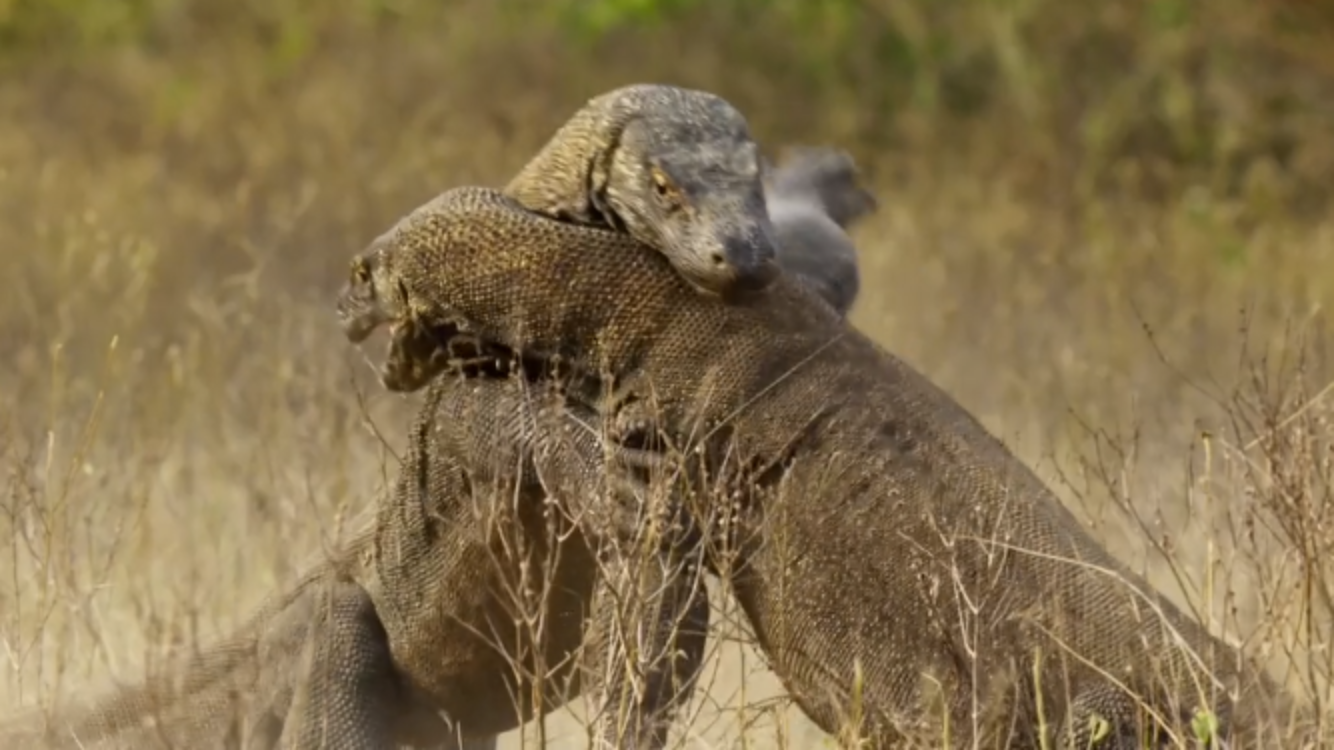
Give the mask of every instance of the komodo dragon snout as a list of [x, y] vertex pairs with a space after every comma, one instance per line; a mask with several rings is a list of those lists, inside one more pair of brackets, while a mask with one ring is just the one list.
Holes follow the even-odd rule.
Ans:
[[724, 297], [761, 291], [769, 286], [779, 274], [775, 233], [765, 205], [758, 145], [731, 133], [701, 140], [699, 130], [639, 117], [624, 128], [616, 147], [609, 152], [606, 164], [594, 167], [594, 203], [609, 224], [654, 247], [678, 248], [672, 259], [683, 277], [699, 291]]
[[349, 340], [360, 344], [382, 325], [394, 322], [406, 313], [406, 296], [393, 289], [381, 289], [377, 272], [383, 262], [379, 249], [386, 243], [389, 233], [385, 233], [372, 242], [366, 250], [354, 256], [350, 264], [347, 280], [338, 296], [336, 310], [341, 327]]
[[[389, 230], [381, 234], [351, 260], [347, 279], [337, 298], [336, 313], [345, 336], [354, 343], [362, 343], [379, 327], [389, 324], [395, 340], [390, 346], [422, 346], [425, 353], [426, 341], [402, 341], [401, 329], [410, 328], [419, 336], [430, 328], [450, 338], [460, 332], [437, 305], [424, 310], [414, 303], [402, 280], [402, 272], [397, 266], [398, 255], [387, 251], [392, 247], [395, 234], [403, 227], [429, 221], [429, 213], [423, 205], [403, 217]], [[429, 313], [430, 327], [419, 326], [422, 316]]]

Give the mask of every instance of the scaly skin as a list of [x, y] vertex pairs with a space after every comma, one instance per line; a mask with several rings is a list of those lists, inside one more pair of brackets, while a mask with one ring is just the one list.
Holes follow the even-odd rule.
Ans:
[[[138, 684], [111, 690], [89, 702], [59, 707], [51, 717], [35, 711], [0, 722], [0, 747], [117, 750], [158, 747], [333, 748], [418, 748], [485, 750], [495, 747], [495, 735], [558, 705], [579, 690], [578, 676], [564, 660], [583, 643], [583, 605], [593, 596], [594, 565], [587, 545], [577, 533], [550, 548], [543, 492], [527, 475], [523, 486], [509, 490], [519, 478], [498, 468], [522, 465], [522, 456], [508, 423], [494, 424], [495, 414], [518, 414], [503, 398], [518, 398], [507, 381], [438, 379], [422, 412], [393, 497], [359, 518], [332, 556], [312, 560], [293, 584], [270, 597], [244, 628], [198, 654], [173, 661]], [[529, 553], [539, 578], [553, 581], [544, 630], [535, 644], [515, 628], [503, 593], [517, 587], [517, 562], [508, 550], [513, 537], [475, 513], [512, 507], [519, 511], [519, 536], [537, 544]], [[512, 696], [534, 695], [533, 680], [518, 680], [508, 657], [494, 646], [527, 649], [520, 660], [529, 675], [545, 670], [543, 704], [515, 710]], [[811, 220], [804, 210], [774, 216], [780, 238]], [[440, 710], [464, 720], [450, 728], [433, 713]], [[429, 478], [424, 490], [410, 479], [424, 473]]]
[[553, 359], [601, 381], [603, 391], [651, 402], [657, 425], [676, 447], [694, 446], [707, 478], [692, 482], [715, 512], [731, 515], [733, 531], [709, 557], [715, 569], [734, 554], [729, 580], [773, 667], [807, 715], [830, 733], [841, 729], [855, 693], [862, 712], [859, 730], [875, 747], [891, 747], [922, 731], [938, 738], [942, 711], [957, 745], [1008, 739], [1035, 746], [1044, 731], [1081, 744], [1097, 737], [1099, 747], [1134, 748], [1137, 734], [1154, 727], [1183, 739], [1198, 706], [1205, 706], [1243, 747], [1253, 747], [1266, 712], [1287, 700], [1265, 676], [1105, 551], [1035, 475], [945, 393], [856, 330], [800, 284], [781, 276], [767, 292], [732, 305], [696, 294], [663, 259], [622, 235], [542, 220], [493, 189], [461, 188], [448, 191], [403, 219], [370, 249], [370, 280], [389, 319], [429, 327], [445, 339], [460, 331], [532, 358]]
[[588, 101], [503, 190], [528, 209], [571, 223], [602, 226], [624, 232], [664, 254], [683, 277], [702, 292], [726, 296], [764, 289], [778, 275], [775, 242], [763, 199], [759, 146], [752, 140], [745, 117], [726, 100], [712, 93], [658, 84], [635, 84], [610, 91]]
[[[860, 292], [856, 249], [846, 231], [857, 221], [878, 209], [876, 198], [858, 182], [855, 163], [846, 154], [831, 149], [808, 147], [796, 150], [795, 155], [772, 172], [765, 198], [774, 232], [780, 270], [811, 288], [841, 315], [846, 315]], [[352, 259], [348, 282], [340, 293], [337, 311], [346, 336], [359, 344], [380, 326], [413, 317], [403, 305], [404, 291], [395, 285], [375, 285], [376, 248], [389, 240], [387, 232]], [[414, 327], [392, 337], [381, 372], [381, 381], [390, 391], [409, 392], [421, 389], [452, 362], [464, 361], [473, 354], [451, 351], [448, 343], [432, 337], [429, 327]], [[675, 269], [679, 267], [674, 257], [664, 254]]]

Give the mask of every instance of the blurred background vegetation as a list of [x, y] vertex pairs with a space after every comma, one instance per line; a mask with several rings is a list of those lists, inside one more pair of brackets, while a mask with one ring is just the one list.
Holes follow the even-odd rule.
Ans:
[[[1180, 501], [1200, 435], [1224, 429], [1230, 389], [1251, 372], [1241, 357], [1266, 355], [1276, 415], [1300, 400], [1286, 391], [1297, 374], [1320, 387], [1334, 374], [1328, 313], [1334, 292], [1334, 3], [1314, 0], [1119, 0], [1094, 4], [1038, 0], [32, 0], [0, 0], [0, 213], [6, 268], [0, 279], [0, 410], [15, 465], [10, 488], [15, 570], [43, 570], [42, 584], [17, 576], [0, 594], [9, 642], [132, 665], [146, 643], [179, 642], [184, 631], [148, 611], [194, 612], [226, 622], [327, 533], [332, 505], [364, 503], [381, 471], [349, 381], [360, 386], [389, 443], [399, 445], [411, 403], [382, 393], [333, 325], [331, 303], [350, 256], [402, 214], [442, 188], [469, 183], [500, 185], [589, 97], [628, 82], [653, 81], [710, 89], [737, 104], [772, 157], [788, 144], [828, 144], [853, 153], [882, 206], [855, 234], [865, 277], [853, 321], [942, 384], [1051, 478], [1065, 456], [1098, 447], [1101, 435], [1144, 437], [1140, 472], [1117, 474], [1198, 572], [1211, 519], [1187, 526], [1198, 507]], [[1169, 590], [1179, 582], [1144, 543], [1103, 530], [1104, 537]], [[16, 658], [14, 685], [53, 672]], [[95, 589], [112, 598], [103, 611], [86, 606]]]
[[[318, 248], [348, 248], [429, 191], [473, 180], [497, 184], [590, 95], [630, 81], [656, 80], [716, 90], [743, 108], [766, 145], [820, 141], [850, 150], [893, 207], [921, 200], [955, 215], [941, 228], [914, 210], [925, 230], [913, 247], [866, 253], [870, 270], [913, 267], [911, 289], [946, 274], [953, 301], [933, 300], [933, 319], [955, 316], [964, 298], [1059, 311], [1068, 323], [1098, 324], [1132, 292], [1173, 305], [1170, 312], [1141, 299], [1146, 317], [1193, 314], [1182, 300], [1236, 300], [1243, 287], [1270, 275], [1286, 275], [1284, 292], [1246, 300], [1262, 312], [1303, 315], [1329, 291], [1327, 246], [1277, 238], [1326, 219], [1334, 176], [1334, 4], [1304, 0], [1123, 0], [1086, 7], [1046, 0], [445, 0], [364, 0], [334, 4], [297, 0], [0, 0], [0, 47], [11, 148], [80, 159], [83, 169], [111, 168], [141, 191], [150, 215], [196, 191], [231, 191], [227, 200], [201, 204], [194, 251], [170, 250], [150, 221], [141, 223], [163, 269], [148, 298], [188, 278], [221, 278], [264, 256], [284, 268], [284, 285], [329, 284], [342, 269]], [[1003, 225], [963, 226], [975, 202], [1012, 203], [1016, 215]], [[241, 234], [250, 249], [201, 247]], [[281, 230], [265, 217], [300, 210]], [[862, 307], [867, 316], [878, 306], [874, 287]], [[975, 245], [957, 234], [986, 234]], [[915, 309], [897, 303], [885, 315]]]

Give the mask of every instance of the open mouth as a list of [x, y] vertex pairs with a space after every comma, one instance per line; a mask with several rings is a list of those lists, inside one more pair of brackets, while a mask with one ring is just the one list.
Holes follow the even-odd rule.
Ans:
[[530, 383], [553, 377], [563, 377], [569, 370], [551, 358], [519, 353], [508, 347], [485, 339], [467, 331], [455, 322], [427, 323], [417, 320], [401, 320], [390, 325], [390, 338], [381, 371], [381, 381], [390, 391], [416, 391], [441, 374], [450, 373], [469, 379], [522, 377]]
[[378, 320], [368, 320], [352, 317], [339, 308], [339, 323], [346, 338], [353, 344], [362, 344], [384, 321]]

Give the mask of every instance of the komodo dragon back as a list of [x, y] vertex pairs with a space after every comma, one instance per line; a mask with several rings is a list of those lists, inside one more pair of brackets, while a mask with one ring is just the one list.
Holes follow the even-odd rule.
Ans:
[[772, 228], [765, 209], [759, 148], [752, 138], [745, 117], [726, 100], [712, 93], [659, 84], [635, 84], [598, 95], [575, 114], [503, 190], [528, 209], [571, 223], [602, 226], [623, 232], [666, 255], [686, 280], [703, 292], [725, 296], [764, 289], [778, 274]]
[[661, 257], [619, 234], [540, 219], [495, 190], [462, 187], [446, 192], [400, 221], [380, 247], [380, 268], [416, 320], [434, 324], [442, 337], [457, 330], [602, 375], [655, 400], [661, 426], [673, 439], [700, 443], [723, 487], [742, 491], [736, 542], [744, 562], [732, 585], [773, 667], [805, 712], [827, 732], [841, 729], [855, 690], [864, 713], [860, 728], [876, 748], [889, 746], [946, 717], [958, 744], [1009, 732], [1033, 743], [1065, 726], [1075, 740], [1103, 739], [1101, 747], [1132, 748], [1145, 722], [1185, 737], [1200, 710], [1210, 710], [1222, 730], [1253, 741], [1266, 713], [1287, 701], [1264, 675], [1106, 552], [1039, 479], [948, 395], [853, 328], [806, 289], [780, 276], [768, 293], [731, 306], [694, 293]]

